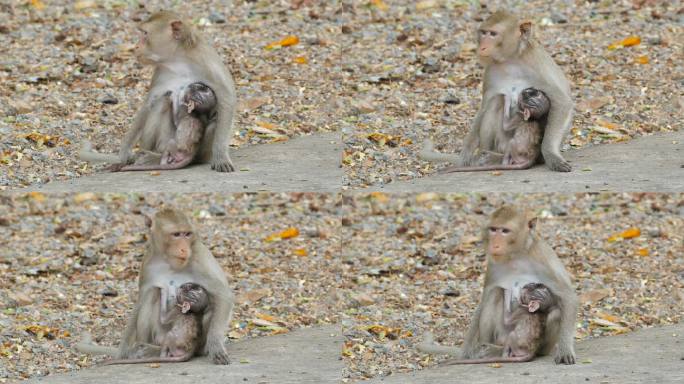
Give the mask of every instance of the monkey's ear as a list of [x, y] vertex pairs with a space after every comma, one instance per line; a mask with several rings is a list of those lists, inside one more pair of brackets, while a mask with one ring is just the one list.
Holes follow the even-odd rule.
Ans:
[[183, 32], [184, 26], [182, 21], [178, 20], [173, 20], [170, 24], [174, 39], [179, 40], [183, 37]]
[[152, 218], [151, 218], [147, 215], [143, 214], [144, 219], [146, 227], [151, 228], [153, 222]]
[[523, 119], [526, 121], [530, 119], [531, 113], [529, 109], [528, 108], [524, 108], [523, 111]]
[[530, 230], [534, 230], [537, 224], [537, 220], [538, 220], [536, 216], [528, 219], [528, 227]]
[[521, 38], [525, 40], [529, 40], [532, 36], [532, 22], [528, 20], [524, 21], [522, 21], [519, 25], [519, 29], [521, 34]]

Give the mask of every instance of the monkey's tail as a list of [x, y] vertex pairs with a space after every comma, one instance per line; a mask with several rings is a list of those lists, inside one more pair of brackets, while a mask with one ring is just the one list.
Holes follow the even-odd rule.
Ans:
[[83, 353], [94, 355], [103, 355], [116, 356], [118, 353], [118, 349], [114, 347], [101, 346], [94, 343], [92, 337], [89, 333], [85, 333], [82, 338], [80, 342], [75, 345], [76, 350]]
[[134, 359], [118, 359], [108, 360], [102, 363], [102, 365], [108, 365], [131, 364], [156, 363], [171, 363], [184, 362], [188, 361], [193, 357], [193, 353], [186, 353], [185, 355], [176, 357], [154, 357]]
[[461, 352], [460, 348], [456, 347], [442, 346], [434, 342], [434, 336], [429, 332], [425, 332], [422, 342], [416, 345], [416, 349], [424, 353], [435, 354], [441, 354], [461, 357]]
[[92, 144], [88, 141], [84, 141], [80, 150], [79, 151], [79, 159], [90, 162], [95, 162], [118, 163], [120, 158], [116, 155], [110, 154], [104, 154], [93, 152], [92, 148]]
[[512, 357], [494, 357], [474, 359], [450, 359], [440, 362], [439, 365], [449, 365], [472, 364], [477, 364], [500, 363], [512, 363], [529, 362], [534, 358], [534, 354], [527, 354], [527, 355]]
[[523, 170], [531, 168], [535, 163], [534, 161], [527, 161], [529, 162], [518, 164], [506, 165], [502, 164], [494, 165], [472, 166], [461, 167], [459, 166], [449, 166], [439, 170], [439, 173], [471, 172], [485, 171], [508, 170]]
[[445, 162], [452, 163], [458, 163], [459, 159], [459, 154], [446, 154], [435, 151], [434, 145], [430, 139], [426, 139], [421, 150], [418, 154], [418, 156], [420, 159], [434, 163], [441, 163]]

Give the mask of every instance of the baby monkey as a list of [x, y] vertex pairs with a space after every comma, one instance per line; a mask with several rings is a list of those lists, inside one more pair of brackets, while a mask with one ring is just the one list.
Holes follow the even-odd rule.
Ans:
[[[481, 358], [473, 359], [448, 359], [441, 363], [445, 365], [464, 364], [499, 363], [512, 362], [524, 362], [531, 361], [541, 349], [544, 338], [544, 332], [547, 315], [549, 310], [556, 305], [556, 301], [548, 287], [540, 283], [529, 283], [522, 287], [519, 297], [515, 306], [504, 313], [504, 323], [508, 331], [502, 348], [494, 345], [485, 345], [481, 346], [482, 353]], [[510, 297], [510, 290], [506, 290], [505, 297]]]
[[503, 147], [503, 153], [489, 152], [483, 153], [480, 158], [480, 165], [464, 167], [454, 166], [447, 167], [441, 170], [441, 173], [498, 170], [510, 170], [527, 169], [534, 165], [540, 158], [541, 152], [541, 142], [543, 137], [542, 122], [547, 115], [550, 108], [550, 101], [543, 91], [533, 88], [525, 88], [517, 99], [517, 103], [513, 102], [516, 98], [510, 94], [504, 95], [504, 109], [503, 128], [500, 132], [502, 137], [497, 137], [498, 148]]
[[[168, 140], [166, 150], [162, 153], [159, 161], [151, 164], [146, 159], [143, 164], [122, 165], [114, 165], [110, 170], [115, 171], [136, 171], [177, 169], [184, 168], [192, 162], [198, 153], [205, 129], [216, 106], [217, 101], [214, 91], [208, 86], [199, 82], [189, 84], [176, 92], [168, 91], [165, 95], [171, 108], [173, 123], [176, 135]], [[160, 155], [152, 153], [152, 157]]]
[[201, 286], [194, 283], [185, 283], [178, 288], [176, 294], [176, 304], [167, 309], [167, 302], [169, 298], [169, 293], [167, 289], [161, 289], [161, 296], [160, 321], [164, 324], [171, 324], [171, 329], [162, 337], [161, 348], [161, 355], [157, 357], [150, 357], [134, 359], [118, 359], [106, 361], [104, 365], [122, 364], [185, 362], [192, 358], [199, 350], [199, 339], [202, 332], [202, 318], [209, 301], [208, 292]]

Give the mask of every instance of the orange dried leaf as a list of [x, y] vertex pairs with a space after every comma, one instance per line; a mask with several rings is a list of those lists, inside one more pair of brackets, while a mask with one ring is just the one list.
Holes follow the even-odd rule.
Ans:
[[384, 11], [388, 9], [388, 7], [386, 3], [385, 4], [383, 0], [371, 0], [371, 3], [380, 10]]
[[287, 239], [295, 237], [299, 235], [299, 231], [297, 228], [291, 227], [287, 229], [280, 233], [280, 237], [283, 239]]
[[619, 125], [609, 122], [601, 120], [598, 120], [597, 123], [600, 126], [610, 129], [614, 130], [619, 129]]
[[257, 125], [263, 128], [269, 129], [272, 130], [276, 128], [276, 125], [272, 124], [272, 123], [257, 121], [256, 124]]
[[640, 44], [641, 40], [640, 37], [636, 36], [631, 36], [621, 40], [623, 41], [616, 42], [608, 46], [608, 50], [613, 50], [618, 48], [634, 46]]
[[598, 316], [603, 319], [614, 323], [618, 323], [621, 321], [619, 317], [612, 315], [603, 313], [599, 313]]
[[306, 57], [302, 56], [298, 56], [298, 57], [293, 58], [293, 62], [299, 64], [306, 64], [308, 63], [308, 59]]
[[641, 248], [637, 250], [637, 254], [641, 256], [649, 256], [649, 250], [645, 248]]
[[30, 192], [27, 194], [28, 198], [38, 202], [41, 202], [45, 201], [46, 198], [44, 194], [40, 192], [37, 192], [33, 191], [35, 192]]
[[372, 192], [370, 193], [370, 197], [379, 202], [384, 203], [388, 201], [389, 199], [387, 195], [381, 192], [379, 192], [375, 191], [377, 192]]
[[626, 230], [619, 235], [623, 238], [626, 239], [634, 238], [640, 236], [641, 233], [639, 228], [634, 227]]
[[635, 58], [635, 63], [640, 64], [647, 64], [649, 63], [649, 59], [648, 56], [639, 56]]
[[303, 248], [297, 248], [299, 249], [294, 249], [293, 252], [295, 255], [303, 257], [307, 256], [308, 254], [307, 250]]
[[271, 315], [258, 313], [256, 315], [257, 318], [271, 322], [275, 323], [279, 320], [277, 318]]
[[40, 10], [44, 9], [45, 6], [44, 5], [40, 0], [31, 0], [31, 5], [35, 8], [39, 10]]
[[641, 41], [640, 37], [636, 36], [630, 36], [622, 41], [621, 44], [622, 46], [626, 47], [633, 46], [637, 45], [641, 43]]
[[290, 35], [277, 42], [273, 42], [269, 44], [264, 48], [267, 49], [271, 49], [290, 46], [295, 45], [299, 43], [299, 39], [297, 36], [291, 35]]

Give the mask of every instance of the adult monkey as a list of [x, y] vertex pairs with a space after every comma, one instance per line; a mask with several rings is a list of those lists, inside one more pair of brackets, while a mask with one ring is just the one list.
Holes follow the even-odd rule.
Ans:
[[561, 155], [560, 146], [571, 125], [574, 104], [571, 95], [569, 83], [563, 72], [532, 35], [532, 24], [528, 21], [519, 21], [517, 17], [505, 11], [498, 11], [483, 22], [478, 31], [478, 53], [480, 61], [485, 68], [483, 83], [483, 99], [470, 131], [465, 137], [462, 152], [458, 155], [436, 153], [432, 148], [432, 144], [428, 141], [419, 155], [422, 159], [435, 162], [453, 162], [460, 166], [474, 166], [478, 158], [478, 151], [495, 151], [494, 140], [498, 131], [503, 130], [503, 114], [504, 104], [500, 96], [531, 87], [536, 88], [545, 93], [550, 100], [551, 107], [546, 121], [543, 126], [544, 132], [541, 150], [544, 161], [552, 171], [571, 172], [571, 166]]
[[119, 153], [120, 164], [132, 164], [136, 159], [132, 151], [135, 144], [139, 142], [142, 149], [156, 153], [164, 153], [173, 134], [170, 121], [171, 117], [165, 95], [169, 90], [173, 92], [188, 84], [199, 82], [205, 84], [216, 93], [216, 119], [208, 123], [201, 141], [199, 160], [204, 163], [210, 162], [212, 169], [221, 172], [233, 172], [235, 168], [229, 155], [228, 149], [232, 135], [234, 113], [236, 106], [236, 94], [232, 77], [214, 48], [205, 41], [189, 23], [183, 22], [177, 13], [162, 11], [152, 15], [149, 19], [140, 25], [141, 38], [138, 46], [137, 53], [141, 62], [155, 67], [146, 101], [136, 114], [131, 128], [124, 137]]
[[475, 312], [461, 348], [435, 345], [429, 339], [418, 345], [418, 349], [423, 352], [458, 356], [462, 359], [477, 359], [485, 357], [491, 353], [490, 345], [503, 346], [508, 333], [504, 323], [504, 291], [517, 285], [529, 283], [542, 283], [554, 294], [555, 304], [548, 310], [543, 339], [539, 355], [548, 355], [555, 349], [555, 363], [575, 364], [574, 340], [575, 325], [578, 309], [578, 300], [571, 282], [570, 276], [554, 251], [535, 232], [536, 219], [512, 206], [503, 206], [493, 213], [483, 235], [485, 249], [487, 256], [487, 268], [485, 276], [485, 284], [479, 306]]

